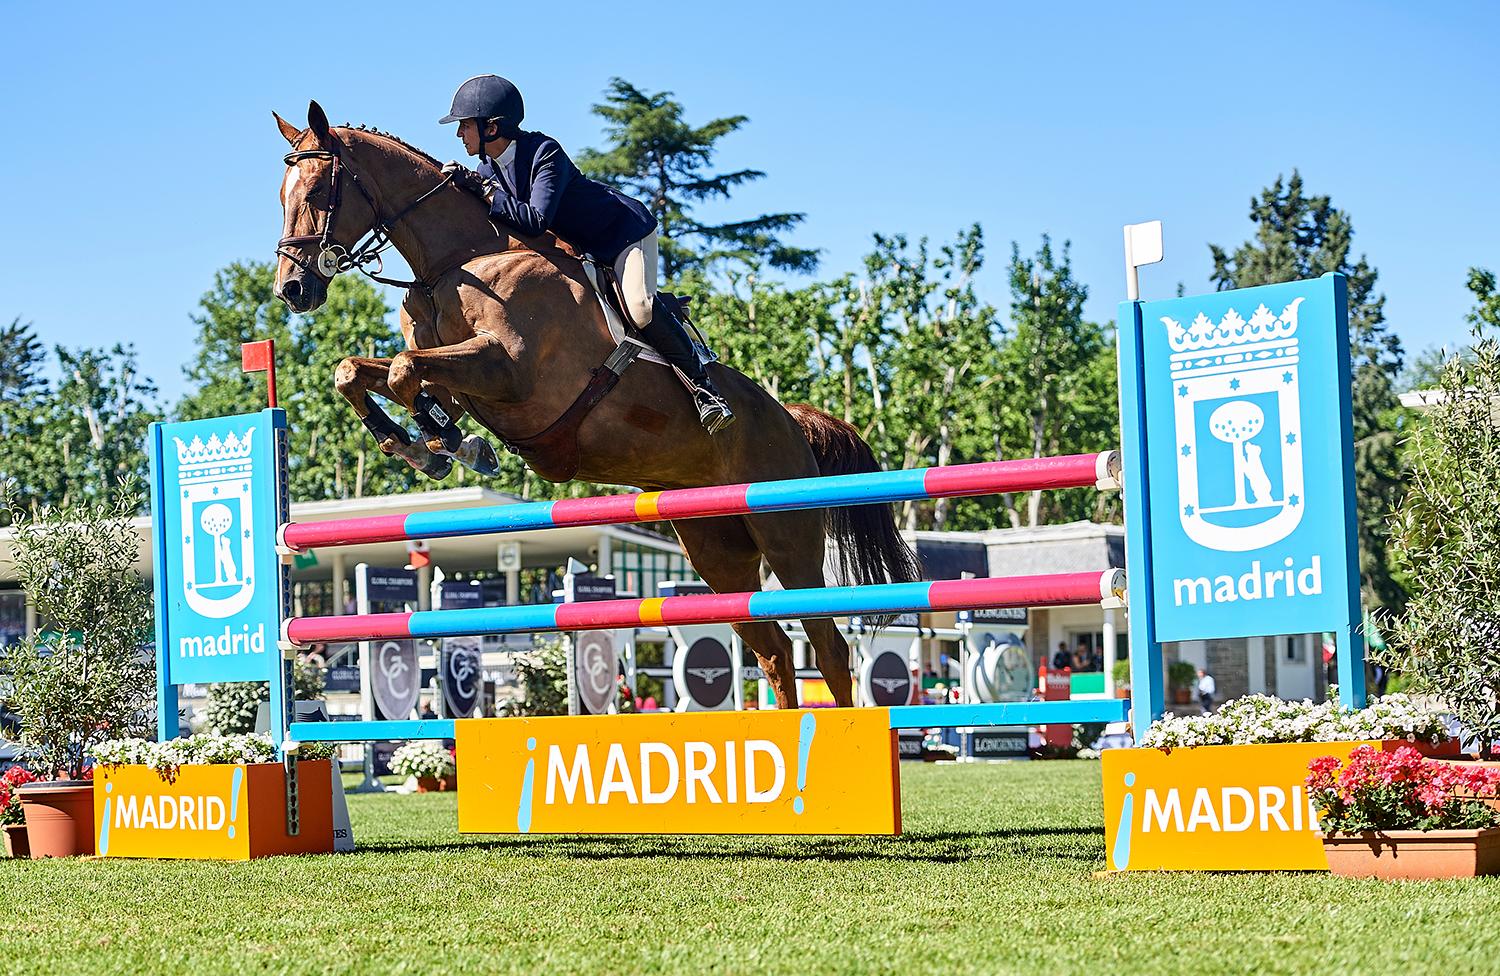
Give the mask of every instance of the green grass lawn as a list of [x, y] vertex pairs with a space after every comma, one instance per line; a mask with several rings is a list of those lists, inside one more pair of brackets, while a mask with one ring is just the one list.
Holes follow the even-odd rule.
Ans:
[[1388, 883], [1296, 874], [1196, 874], [1105, 876], [1098, 764], [1056, 763], [903, 766], [905, 836], [895, 839], [637, 838], [587, 839], [458, 837], [454, 795], [351, 796], [349, 805], [361, 852], [351, 856], [267, 859], [250, 864], [120, 861], [0, 862], [0, 973], [136, 973], [759, 972], [1194, 973], [1243, 972], [1468, 974], [1500, 970], [1500, 880]]

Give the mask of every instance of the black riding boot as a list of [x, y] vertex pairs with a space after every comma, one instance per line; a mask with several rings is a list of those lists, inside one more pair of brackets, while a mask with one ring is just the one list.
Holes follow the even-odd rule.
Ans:
[[701, 424], [711, 434], [715, 434], [734, 422], [735, 417], [725, 398], [719, 393], [699, 359], [694, 344], [685, 327], [659, 297], [653, 297], [653, 320], [641, 330], [644, 337], [668, 362], [690, 386]]

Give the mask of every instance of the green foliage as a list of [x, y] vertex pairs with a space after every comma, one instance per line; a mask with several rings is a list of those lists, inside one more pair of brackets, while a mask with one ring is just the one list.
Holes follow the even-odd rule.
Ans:
[[518, 655], [515, 666], [522, 692], [520, 700], [505, 703], [499, 711], [502, 717], [568, 715], [567, 668], [564, 638], [559, 637], [536, 642], [532, 651]]
[[817, 265], [817, 251], [788, 246], [781, 238], [805, 219], [801, 213], [766, 214], [740, 221], [708, 225], [695, 217], [694, 208], [708, 201], [728, 199], [737, 188], [766, 175], [757, 169], [717, 172], [710, 170], [720, 140], [742, 127], [749, 120], [743, 115], [718, 118], [696, 128], [683, 120], [684, 107], [667, 92], [645, 93], [621, 78], [614, 78], [607, 89], [604, 102], [594, 106], [594, 113], [604, 119], [609, 147], [603, 151], [588, 149], [578, 155], [578, 165], [585, 174], [610, 184], [642, 201], [659, 220], [661, 273], [665, 282], [724, 257], [764, 262], [779, 270], [812, 271]]
[[1404, 615], [1382, 618], [1388, 649], [1376, 658], [1405, 677], [1413, 691], [1439, 696], [1486, 749], [1500, 742], [1500, 516], [1500, 338], [1499, 302], [1493, 274], [1471, 270], [1469, 285], [1478, 302], [1470, 317], [1475, 341], [1468, 355], [1451, 357], [1439, 375], [1440, 400], [1416, 428], [1408, 449], [1408, 491], [1392, 524], [1391, 551], [1412, 590]]
[[[204, 709], [201, 730], [226, 735], [254, 732], [258, 706], [269, 701], [269, 682], [264, 682], [210, 683]], [[294, 700], [310, 701], [319, 699], [323, 695], [324, 686], [323, 671], [308, 662], [304, 656], [299, 656], [293, 671]]]
[[[1088, 289], [1073, 277], [1067, 243], [1058, 255], [1045, 234], [1034, 258], [1024, 258], [1013, 243], [1010, 273], [1012, 321], [995, 368], [996, 380], [990, 402], [1000, 425], [994, 437], [999, 457], [1036, 457], [1107, 450], [1119, 445], [1116, 354], [1111, 330], [1082, 317]], [[1086, 519], [1105, 521], [1119, 518], [1118, 495], [1077, 488], [1070, 491], [1032, 492], [1026, 497], [1024, 516], [1013, 496], [1000, 496], [1012, 527]]]
[[1170, 663], [1167, 668], [1167, 678], [1169, 686], [1173, 688], [1192, 688], [1197, 680], [1196, 667], [1190, 662], [1178, 660]]
[[1329, 196], [1304, 196], [1302, 177], [1295, 170], [1288, 181], [1280, 177], [1251, 201], [1250, 216], [1256, 235], [1231, 254], [1216, 245], [1209, 245], [1215, 267], [1211, 278], [1220, 290], [1299, 280], [1337, 271], [1347, 277], [1351, 341], [1353, 425], [1362, 589], [1366, 607], [1400, 609], [1405, 593], [1391, 572], [1388, 552], [1389, 519], [1400, 497], [1403, 472], [1399, 445], [1402, 416], [1395, 385], [1403, 364], [1402, 344], [1385, 322], [1384, 296], [1375, 293], [1378, 273], [1363, 256], [1352, 259], [1353, 224], [1346, 212], [1333, 207]]
[[1113, 667], [1113, 678], [1116, 688], [1129, 688], [1131, 683], [1130, 668], [1130, 663], [1129, 659], [1117, 660]]
[[31, 634], [7, 651], [5, 662], [11, 676], [4, 704], [21, 717], [19, 739], [31, 755], [30, 764], [44, 775], [73, 779], [82, 776], [89, 747], [102, 740], [154, 732], [154, 660], [142, 645], [148, 638], [152, 616], [150, 591], [134, 568], [140, 545], [131, 522], [141, 503], [133, 482], [125, 482], [99, 498], [87, 498], [37, 509], [25, 506], [9, 486], [4, 494], [15, 537], [14, 571], [33, 607], [54, 630]]

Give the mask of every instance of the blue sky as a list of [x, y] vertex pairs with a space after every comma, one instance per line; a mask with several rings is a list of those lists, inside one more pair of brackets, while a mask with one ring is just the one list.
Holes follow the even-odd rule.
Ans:
[[217, 268], [235, 259], [270, 257], [279, 234], [283, 144], [270, 110], [302, 123], [311, 96], [335, 119], [376, 123], [447, 159], [457, 154], [451, 128], [435, 125], [462, 79], [487, 70], [512, 77], [526, 93], [529, 123], [576, 149], [599, 143], [599, 125], [589, 111], [612, 75], [678, 94], [693, 121], [743, 112], [752, 122], [724, 143], [721, 167], [755, 166], [770, 174], [723, 209], [725, 217], [773, 210], [806, 211], [796, 243], [824, 249], [824, 275], [855, 269], [873, 230], [944, 239], [977, 219], [992, 249], [985, 297], [1003, 305], [1009, 241], [1033, 250], [1043, 232], [1072, 243], [1076, 275], [1092, 289], [1087, 312], [1108, 321], [1123, 293], [1120, 225], [1153, 217], [1165, 220], [1167, 262], [1142, 273], [1144, 298], [1209, 289], [1208, 241], [1232, 246], [1249, 236], [1248, 198], [1278, 175], [1300, 167], [1311, 192], [1328, 193], [1355, 218], [1356, 246], [1378, 267], [1391, 321], [1411, 352], [1465, 337], [1466, 267], [1500, 268], [1500, 198], [1497, 194], [1500, 5], [1379, 3], [985, 4], [383, 4], [127, 4], [0, 4], [9, 43], [0, 65], [0, 100], [8, 130], [1, 158], [0, 321], [31, 319], [46, 342], [73, 345], [134, 341], [164, 393], [175, 399], [197, 330], [189, 318]]

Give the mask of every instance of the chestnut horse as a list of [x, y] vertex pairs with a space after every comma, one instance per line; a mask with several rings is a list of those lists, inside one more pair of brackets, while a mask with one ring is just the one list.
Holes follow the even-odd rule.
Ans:
[[[284, 221], [275, 292], [294, 312], [307, 312], [323, 304], [332, 275], [369, 262], [368, 234], [397, 248], [416, 276], [401, 305], [400, 325], [409, 349], [390, 359], [350, 357], [336, 369], [335, 385], [380, 440], [381, 449], [438, 478], [448, 471], [443, 440], [409, 436], [367, 395], [373, 393], [410, 409], [424, 391], [453, 419], [465, 414], [505, 443], [522, 443], [563, 416], [616, 346], [579, 258], [549, 234], [536, 240], [509, 236], [490, 221], [484, 202], [446, 181], [436, 160], [389, 135], [362, 128], [332, 127], [315, 101], [304, 130], [276, 118], [292, 149], [281, 187]], [[711, 438], [700, 426], [690, 396], [670, 368], [643, 360], [631, 366], [564, 443], [534, 443], [522, 456], [541, 477], [560, 482], [574, 477], [650, 491], [878, 470], [871, 450], [850, 425], [806, 405], [783, 406], [742, 373], [717, 362], [708, 367], [739, 421]], [[860, 584], [919, 580], [918, 559], [898, 534], [889, 504], [674, 521], [681, 545], [694, 570], [717, 592], [760, 590], [762, 560], [788, 589], [824, 586], [825, 529], [838, 543], [842, 582]], [[797, 707], [791, 640], [775, 621], [734, 624], [763, 667], [780, 708]], [[803, 621], [820, 670], [838, 704], [852, 705], [849, 646], [830, 619]], [[453, 455], [475, 463], [473, 435]]]

